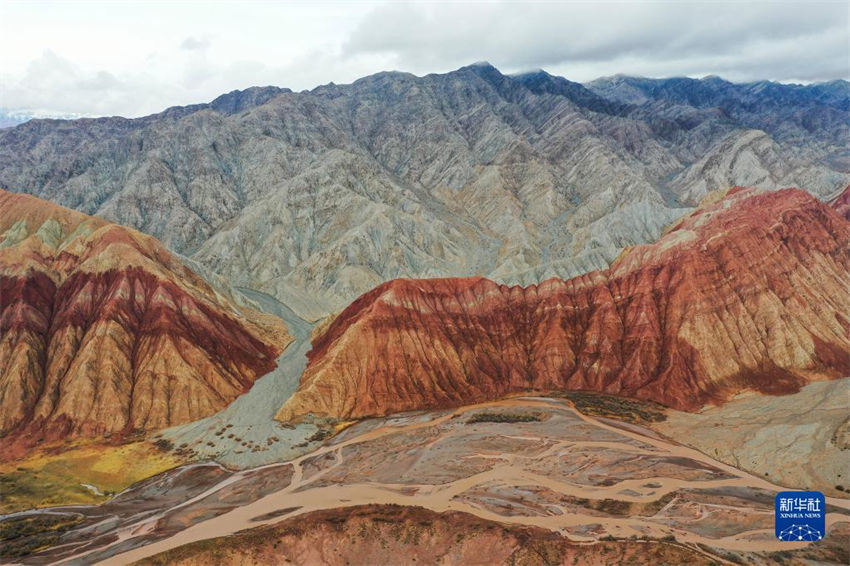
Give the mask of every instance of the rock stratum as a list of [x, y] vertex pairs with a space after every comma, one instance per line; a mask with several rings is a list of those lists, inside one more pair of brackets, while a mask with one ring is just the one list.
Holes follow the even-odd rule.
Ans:
[[311, 321], [344, 308], [356, 297], [389, 279], [482, 275], [504, 283], [525, 285], [608, 267], [624, 247], [655, 241], [668, 224], [698, 204], [706, 193], [736, 185], [776, 188], [798, 185], [823, 198], [850, 183], [850, 84], [844, 81], [803, 86], [772, 83], [735, 84], [717, 78], [656, 80], [619, 77], [582, 85], [541, 71], [508, 77], [489, 64], [475, 64], [444, 74], [379, 73], [345, 85], [328, 84], [303, 93], [268, 87], [228, 93], [209, 103], [173, 109], [139, 119], [34, 120], [0, 132], [0, 185], [142, 230], [236, 284], [269, 293]]
[[589, 390], [654, 401], [690, 412], [710, 403], [721, 403], [746, 389], [774, 395], [795, 392], [810, 381], [850, 376], [850, 223], [826, 204], [795, 188], [769, 192], [739, 187], [708, 197], [699, 209], [679, 220], [657, 243], [629, 248], [609, 269], [566, 280], [553, 279], [528, 287], [501, 285], [484, 278], [391, 281], [360, 297], [339, 315], [323, 334], [316, 338], [298, 390], [279, 411], [278, 419], [287, 420], [313, 415], [350, 418], [472, 403], [524, 391]]
[[850, 220], [850, 184], [830, 202], [830, 206], [833, 208], [846, 219]]
[[215, 289], [150, 236], [22, 194], [0, 191], [0, 435], [7, 436], [0, 455], [20, 443], [156, 429], [201, 418], [221, 409], [251, 386], [254, 380], [275, 367], [275, 358], [290, 340], [283, 322], [245, 307], [237, 307], [224, 291]]

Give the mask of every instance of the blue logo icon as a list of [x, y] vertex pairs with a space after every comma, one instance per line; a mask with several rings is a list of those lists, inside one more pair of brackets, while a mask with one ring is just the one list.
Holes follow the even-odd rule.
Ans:
[[813, 491], [785, 491], [777, 494], [775, 500], [775, 536], [782, 541], [817, 541], [822, 539], [826, 533], [825, 514], [825, 497], [821, 492]]

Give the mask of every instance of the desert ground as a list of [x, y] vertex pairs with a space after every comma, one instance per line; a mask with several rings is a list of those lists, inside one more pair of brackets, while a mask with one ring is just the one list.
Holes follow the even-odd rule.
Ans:
[[[19, 514], [18, 519], [53, 517], [67, 521], [57, 545], [20, 561], [25, 564], [84, 564], [171, 563], [177, 551], [184, 563], [204, 563], [206, 553], [237, 544], [252, 556], [266, 546], [258, 529], [285, 529], [287, 525], [322, 525], [381, 520], [403, 508], [415, 519], [445, 526], [457, 522], [499, 526], [514, 543], [520, 529], [524, 540], [544, 541], [555, 534], [562, 560], [605, 560], [609, 546], [635, 562], [694, 560], [706, 563], [759, 562], [810, 557], [830, 564], [845, 561], [850, 520], [850, 500], [828, 497], [828, 529], [833, 535], [821, 543], [783, 543], [773, 536], [773, 497], [784, 487], [668, 439], [639, 422], [642, 417], [653, 418], [655, 408], [622, 401], [630, 422], [605, 416], [615, 406], [604, 397], [591, 412], [581, 398], [582, 413], [568, 397], [519, 397], [452, 410], [408, 414], [356, 423], [309, 452], [290, 461], [234, 471], [215, 463], [199, 463], [180, 467], [135, 485], [101, 506], [73, 506]], [[283, 545], [278, 561], [334, 563], [329, 554], [308, 555], [316, 546]], [[392, 555], [371, 550], [357, 555], [353, 546], [340, 563], [359, 559], [392, 564]], [[462, 541], [443, 541], [445, 563], [464, 563]], [[519, 547], [500, 538], [504, 552], [492, 559], [508, 559]], [[591, 554], [575, 554], [577, 547], [593, 547]]]

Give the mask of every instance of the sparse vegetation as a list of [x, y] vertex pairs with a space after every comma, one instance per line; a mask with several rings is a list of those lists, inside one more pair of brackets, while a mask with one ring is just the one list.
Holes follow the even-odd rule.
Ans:
[[472, 415], [466, 422], [466, 424], [483, 423], [509, 423], [532, 422], [539, 422], [541, 419], [539, 414], [519, 414], [501, 413], [483, 412]]
[[647, 535], [632, 535], [627, 538], [623, 537], [616, 537], [610, 534], [606, 534], [598, 539], [600, 541], [610, 542], [611, 541], [646, 541], [665, 542], [667, 543], [672, 542], [676, 542], [676, 537], [672, 534], [661, 537], [660, 538]]
[[162, 451], [167, 452], [173, 450], [174, 446], [172, 442], [162, 437], [158, 437], [154, 442], [155, 446]]
[[588, 415], [612, 418], [632, 423], [639, 424], [650, 422], [660, 422], [666, 420], [665, 408], [659, 404], [647, 401], [641, 401], [617, 396], [598, 393], [578, 391], [570, 391], [559, 394], [571, 401], [577, 410]]
[[850, 450], [850, 417], [848, 417], [836, 428], [831, 438], [831, 442], [841, 450]]
[[601, 512], [609, 515], [618, 517], [635, 516], [652, 516], [674, 499], [676, 493], [672, 492], [663, 496], [656, 500], [643, 503], [632, 503], [625, 501], [610, 499], [593, 499], [579, 498], [565, 495], [561, 497], [561, 502], [567, 504], [574, 505]]
[[23, 557], [56, 544], [62, 534], [81, 522], [83, 517], [76, 515], [58, 515], [52, 514], [20, 517], [0, 521], [0, 558], [16, 558]]
[[333, 430], [321, 428], [313, 434], [307, 438], [307, 442], [320, 442], [332, 436], [333, 434]]

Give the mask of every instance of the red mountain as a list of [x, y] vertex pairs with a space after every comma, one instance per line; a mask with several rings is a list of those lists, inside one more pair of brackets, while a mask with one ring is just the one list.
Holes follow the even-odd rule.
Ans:
[[239, 309], [153, 239], [135, 231], [25, 195], [0, 191], [0, 435], [31, 443], [40, 440], [154, 429], [194, 420], [216, 412], [250, 387], [255, 379], [275, 367], [275, 358], [290, 339], [281, 321], [247, 309]]
[[840, 214], [846, 219], [850, 220], [850, 184], [841, 193], [830, 202], [830, 205]]
[[650, 400], [680, 409], [695, 410], [708, 403], [720, 403], [745, 389], [771, 394], [791, 393], [809, 381], [850, 375], [850, 223], [825, 204], [794, 188], [771, 193], [736, 187], [682, 219], [655, 244], [629, 248], [608, 270], [593, 272], [571, 280], [550, 280], [534, 287], [507, 287], [482, 278], [390, 281], [355, 300], [315, 341], [299, 389], [277, 414], [284, 421], [310, 414], [347, 418], [464, 404], [524, 391], [591, 390]]

